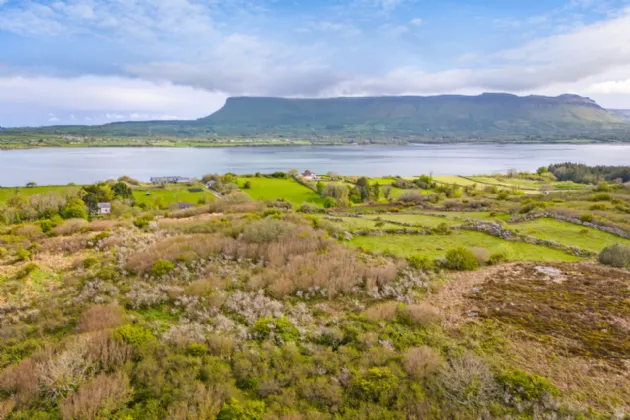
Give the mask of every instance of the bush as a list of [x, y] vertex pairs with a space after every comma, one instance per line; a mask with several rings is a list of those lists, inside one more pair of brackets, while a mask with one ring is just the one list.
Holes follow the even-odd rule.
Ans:
[[323, 203], [324, 208], [333, 208], [337, 207], [337, 201], [332, 197], [325, 197]]
[[616, 244], [605, 248], [599, 253], [598, 259], [601, 264], [615, 267], [619, 268], [623, 268], [630, 267], [630, 246], [626, 245]]
[[114, 305], [97, 305], [89, 308], [83, 312], [79, 318], [78, 325], [79, 332], [83, 333], [88, 332], [99, 331], [105, 329], [118, 327], [123, 324], [123, 311], [121, 307]]
[[25, 278], [40, 267], [37, 264], [33, 263], [28, 263], [19, 270], [18, 271], [15, 275], [17, 279], [21, 279]]
[[435, 266], [434, 262], [428, 258], [418, 255], [411, 255], [407, 260], [410, 266], [416, 269], [424, 271], [430, 271], [434, 270]]
[[25, 249], [21, 248], [16, 253], [16, 257], [18, 261], [26, 261], [31, 259], [31, 252]]
[[261, 420], [264, 413], [265, 405], [263, 401], [249, 401], [243, 404], [234, 398], [232, 398], [225, 402], [215, 420]]
[[380, 303], [372, 306], [366, 310], [366, 316], [369, 320], [374, 322], [385, 321], [393, 321], [397, 315], [398, 309], [401, 304], [395, 301], [388, 301], [386, 302]]
[[582, 214], [579, 219], [583, 222], [589, 222], [589, 223], [593, 221], [594, 219], [593, 215], [591, 214]]
[[550, 381], [543, 377], [536, 375], [531, 375], [520, 370], [507, 370], [498, 375], [497, 380], [505, 392], [522, 401], [537, 401], [543, 399], [544, 397], [558, 395], [560, 390], [553, 385]]
[[400, 309], [401, 316], [409, 322], [417, 324], [422, 326], [427, 327], [437, 322], [440, 318], [440, 313], [436, 308], [426, 303], [421, 303], [419, 304], [412, 304]]
[[120, 372], [110, 375], [100, 374], [69, 397], [63, 400], [60, 404], [60, 409], [64, 419], [84, 419], [100, 418], [99, 414], [104, 413], [111, 413], [129, 401], [133, 393], [133, 391], [129, 384], [129, 379], [126, 374]]
[[186, 354], [190, 356], [197, 357], [203, 356], [208, 353], [208, 348], [206, 345], [197, 343], [190, 343], [186, 348]]
[[596, 204], [594, 204], [589, 207], [589, 210], [596, 211], [603, 211], [607, 209], [608, 208], [606, 204], [600, 203]]
[[166, 260], [160, 259], [153, 264], [151, 272], [153, 276], [157, 277], [161, 277], [166, 275], [172, 271], [175, 267], [172, 262]]
[[474, 253], [467, 249], [463, 247], [458, 248], [449, 250], [446, 255], [445, 267], [452, 270], [465, 271], [475, 270], [479, 268], [479, 264], [477, 258]]
[[281, 339], [283, 342], [298, 341], [300, 337], [299, 331], [297, 329], [288, 319], [284, 317], [276, 319], [269, 317], [264, 317], [257, 320], [252, 329], [253, 334], [259, 339], [263, 340], [272, 337]]
[[149, 329], [137, 325], [127, 324], [116, 329], [114, 335], [117, 338], [123, 341], [124, 343], [132, 345], [140, 345], [155, 338]]
[[448, 224], [443, 222], [433, 229], [434, 233], [441, 235], [446, 235], [451, 234], [451, 230]]
[[264, 219], [247, 225], [243, 233], [243, 236], [246, 241], [253, 243], [267, 243], [276, 242], [293, 231], [294, 225], [277, 219]]
[[370, 401], [387, 405], [395, 397], [399, 382], [399, 378], [387, 367], [375, 367], [370, 369], [363, 375], [356, 377], [351, 384], [351, 391], [354, 397], [361, 401]]
[[489, 256], [488, 263], [490, 265], [495, 265], [500, 264], [507, 261], [508, 259], [506, 255], [502, 253], [495, 253]]
[[420, 346], [408, 349], [404, 356], [404, 368], [408, 374], [417, 379], [425, 378], [438, 372], [443, 364], [443, 359], [438, 351], [428, 346]]
[[609, 183], [607, 182], [600, 182], [595, 190], [595, 191], [606, 192], [610, 191], [611, 188]]
[[591, 200], [594, 201], [610, 201], [611, 199], [611, 198], [610, 194], [606, 193], [602, 193], [598, 194], [595, 194], [592, 198]]

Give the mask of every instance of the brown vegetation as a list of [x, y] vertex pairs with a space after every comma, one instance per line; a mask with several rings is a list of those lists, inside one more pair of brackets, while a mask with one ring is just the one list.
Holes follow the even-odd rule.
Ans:
[[106, 304], [93, 306], [84, 311], [79, 318], [78, 325], [78, 329], [81, 333], [98, 331], [119, 326], [123, 324], [123, 309], [116, 305], [108, 305]]
[[103, 374], [98, 375], [89, 382], [85, 384], [74, 393], [60, 403], [60, 407], [63, 419], [94, 419], [101, 412], [111, 413], [128, 401], [132, 394], [132, 390], [129, 384], [129, 379], [125, 373], [118, 372], [111, 375]]

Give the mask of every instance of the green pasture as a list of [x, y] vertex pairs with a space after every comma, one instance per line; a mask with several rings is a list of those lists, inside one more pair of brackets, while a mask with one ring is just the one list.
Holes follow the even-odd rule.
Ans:
[[71, 186], [67, 185], [57, 186], [52, 185], [50, 186], [22, 187], [14, 187], [0, 188], [0, 204], [4, 203], [11, 197], [15, 195], [31, 196], [37, 194], [60, 193], [67, 191], [77, 190], [81, 187], [77, 186]]
[[512, 241], [506, 241], [480, 232], [462, 231], [449, 235], [391, 235], [374, 237], [368, 236], [358, 236], [349, 241], [350, 245], [367, 251], [380, 253], [388, 252], [401, 257], [408, 257], [412, 255], [418, 255], [430, 258], [443, 258], [448, 250], [454, 248], [462, 246], [472, 248], [485, 248], [491, 253], [503, 253], [509, 260], [516, 261], [575, 261], [581, 259], [560, 251], [542, 246]]
[[543, 218], [523, 223], [508, 225], [509, 228], [523, 234], [546, 240], [550, 240], [568, 246], [575, 246], [579, 248], [588, 250], [599, 253], [604, 247], [619, 243], [630, 245], [630, 240], [619, 237], [608, 233], [578, 225], [547, 218]]
[[[296, 205], [300, 205], [304, 203], [309, 203], [318, 205], [322, 205], [324, 199], [315, 192], [303, 186], [292, 179], [248, 177], [238, 177], [238, 184], [242, 191], [250, 195], [254, 200], [269, 200], [284, 199]], [[244, 185], [248, 180], [250, 183], [250, 189], [244, 189]]]
[[379, 218], [384, 221], [390, 221], [415, 224], [422, 226], [436, 227], [442, 223], [446, 223], [447, 225], [452, 226], [463, 223], [462, 221], [458, 222], [453, 219], [427, 215], [409, 214], [390, 214], [374, 215], [363, 216], [367, 219], [374, 220]]

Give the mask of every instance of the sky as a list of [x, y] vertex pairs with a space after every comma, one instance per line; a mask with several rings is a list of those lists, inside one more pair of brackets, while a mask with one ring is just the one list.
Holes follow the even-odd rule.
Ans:
[[326, 97], [343, 96], [472, 94], [487, 92], [552, 95], [571, 93], [590, 97], [606, 108], [630, 110], [630, 0], [172, 0], [0, 0], [0, 127], [70, 124], [97, 124], [127, 120], [194, 119], [208, 115], [220, 108], [228, 96]]

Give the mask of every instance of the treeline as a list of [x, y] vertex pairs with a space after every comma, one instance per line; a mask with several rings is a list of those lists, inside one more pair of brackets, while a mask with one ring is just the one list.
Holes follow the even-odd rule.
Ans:
[[547, 169], [560, 181], [572, 181], [576, 183], [589, 184], [594, 184], [603, 181], [607, 181], [617, 183], [624, 183], [630, 181], [630, 166], [589, 166], [582, 164], [568, 162], [560, 164], [552, 164]]

